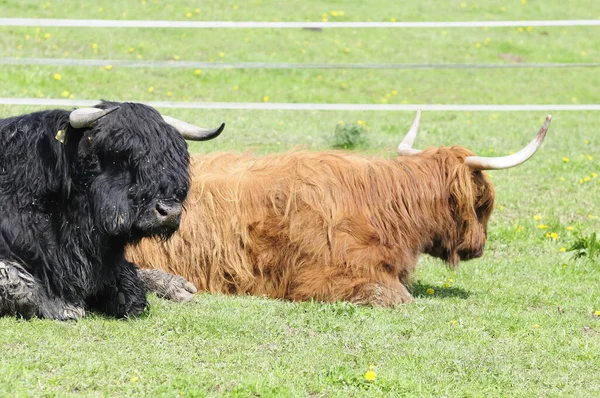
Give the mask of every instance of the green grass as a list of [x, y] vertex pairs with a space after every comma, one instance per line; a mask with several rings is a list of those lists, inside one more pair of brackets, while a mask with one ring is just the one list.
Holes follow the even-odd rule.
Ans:
[[[0, 396], [329, 396], [333, 397], [366, 396], [595, 396], [600, 389], [600, 318], [593, 315], [600, 309], [600, 263], [583, 259], [571, 261], [572, 254], [561, 252], [579, 237], [600, 231], [600, 176], [600, 145], [598, 112], [555, 112], [546, 142], [532, 160], [514, 169], [490, 172], [499, 204], [490, 221], [488, 244], [483, 258], [463, 263], [456, 272], [423, 255], [413, 285], [414, 303], [390, 310], [345, 304], [293, 303], [259, 298], [198, 295], [192, 303], [181, 305], [151, 297], [151, 309], [138, 320], [118, 321], [93, 314], [76, 323], [0, 318]], [[308, 102], [388, 103], [505, 104], [548, 103], [599, 103], [599, 72], [593, 68], [557, 69], [402, 71], [353, 70], [247, 71], [205, 70], [198, 76], [190, 69], [154, 69], [18, 66], [2, 66], [0, 96], [62, 98], [64, 90], [79, 99], [233, 101]], [[297, 30], [145, 30], [0, 28], [0, 53], [4, 57], [47, 57], [166, 60], [175, 55], [186, 61], [242, 62], [429, 62], [500, 63], [502, 53], [516, 54], [526, 62], [600, 62], [599, 28], [488, 29], [408, 30], [328, 30], [316, 32]], [[600, 18], [597, 1], [546, 2], [494, 1], [417, 2], [359, 1], [316, 2], [226, 1], [203, 4], [126, 1], [83, 7], [88, 2], [66, 1], [44, 7], [44, 2], [0, 0], [1, 17], [176, 19], [217, 20], [320, 20], [323, 12], [344, 10], [344, 15], [329, 20], [451, 20]], [[250, 149], [259, 154], [285, 151], [298, 146], [321, 151], [330, 147], [337, 122], [367, 122], [365, 153], [392, 152], [415, 116], [407, 112], [332, 112], [200, 110], [170, 109], [162, 112], [208, 127], [226, 120], [227, 130], [215, 141], [189, 144], [192, 153]], [[545, 112], [424, 112], [416, 147], [460, 144], [482, 155], [502, 155], [519, 149], [534, 136], [543, 122]], [[34, 111], [42, 107], [0, 105], [0, 117]], [[372, 364], [378, 377], [370, 383], [363, 376]], [[545, 235], [555, 231], [557, 240]]]

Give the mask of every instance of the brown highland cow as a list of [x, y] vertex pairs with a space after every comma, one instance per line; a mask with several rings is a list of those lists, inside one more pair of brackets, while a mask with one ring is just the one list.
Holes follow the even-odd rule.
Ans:
[[196, 156], [192, 162], [192, 185], [179, 231], [168, 241], [145, 240], [127, 251], [128, 259], [146, 269], [158, 269], [183, 276], [204, 291], [231, 294], [265, 295], [274, 298], [297, 300], [348, 301], [354, 303], [387, 306], [409, 302], [412, 298], [405, 286], [409, 284], [420, 252], [443, 259], [453, 268], [461, 261], [482, 256], [486, 238], [487, 223], [494, 206], [494, 188], [483, 170], [513, 167], [529, 159], [540, 146], [550, 123], [550, 115], [533, 141], [516, 154], [495, 158], [479, 157], [459, 146], [432, 148], [421, 151], [412, 148], [420, 117], [419, 111], [409, 132], [398, 148], [399, 156], [393, 159], [367, 157], [351, 153], [298, 151], [257, 157], [246, 154], [225, 153]]

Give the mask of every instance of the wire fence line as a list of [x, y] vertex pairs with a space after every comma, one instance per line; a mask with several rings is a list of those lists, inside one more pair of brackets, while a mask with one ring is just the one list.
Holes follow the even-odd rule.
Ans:
[[586, 26], [600, 26], [600, 19], [582, 20], [529, 20], [507, 21], [452, 21], [380, 22], [278, 22], [256, 21], [184, 21], [152, 20], [113, 20], [91, 19], [54, 19], [32, 18], [0, 18], [0, 26], [35, 27], [66, 27], [89, 28], [183, 28], [190, 29], [223, 28], [242, 28], [246, 29], [259, 28], [273, 28], [282, 29], [297, 28], [313, 29], [336, 28], [456, 28], [495, 27], [563, 27]]
[[380, 70], [417, 69], [503, 69], [526, 68], [595, 68], [600, 67], [600, 63], [487, 63], [477, 64], [443, 63], [406, 64], [400, 63], [381, 64], [347, 63], [275, 63], [253, 62], [220, 63], [196, 61], [182, 61], [120, 60], [49, 58], [0, 58], [0, 65], [31, 65], [54, 66], [94, 66], [103, 67], [107, 65], [130, 68], [190, 68], [213, 69], [260, 69], [273, 70], [316, 69], [376, 69]]
[[[415, 111], [419, 108], [424, 111], [466, 111], [470, 112], [485, 111], [495, 112], [514, 111], [539, 111], [543, 112], [560, 111], [600, 111], [600, 104], [485, 104], [378, 104], [320, 103], [266, 103], [244, 102], [187, 102], [165, 101], [133, 101], [142, 102], [156, 108], [193, 109], [240, 110], [270, 110], [307, 111]], [[54, 106], [72, 107], [87, 106], [92, 106], [99, 103], [99, 100], [78, 99], [32, 98], [6, 98], [0, 98], [0, 105]]]

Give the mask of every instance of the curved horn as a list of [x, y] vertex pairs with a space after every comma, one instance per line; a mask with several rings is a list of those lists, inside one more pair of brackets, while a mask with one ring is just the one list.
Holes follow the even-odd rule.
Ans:
[[222, 123], [218, 128], [214, 129], [207, 129], [201, 128], [186, 122], [176, 119], [172, 117], [163, 115], [163, 120], [168, 124], [175, 128], [186, 140], [199, 141], [204, 141], [212, 139], [217, 137], [223, 130], [225, 126], [225, 123]]
[[416, 137], [420, 123], [421, 109], [419, 108], [417, 112], [413, 122], [408, 132], [402, 141], [399, 145], [397, 151], [399, 156], [408, 156], [416, 154], [422, 152], [421, 150], [413, 149], [412, 146]]
[[468, 156], [465, 160], [465, 164], [474, 170], [493, 170], [510, 168], [521, 164], [531, 158], [541, 145], [543, 141], [551, 121], [551, 115], [548, 115], [543, 125], [534, 139], [525, 147], [516, 153], [508, 156], [491, 158], [490, 157]]
[[69, 121], [70, 125], [74, 128], [84, 128], [89, 127], [95, 123], [99, 119], [113, 112], [119, 108], [119, 106], [106, 109], [92, 108], [80, 108], [72, 111], [69, 116]]

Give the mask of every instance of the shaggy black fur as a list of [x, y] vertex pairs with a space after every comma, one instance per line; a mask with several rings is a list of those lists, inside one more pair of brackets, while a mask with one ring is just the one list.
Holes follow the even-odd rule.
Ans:
[[[69, 110], [50, 110], [0, 120], [0, 261], [16, 262], [40, 284], [35, 312], [38, 316], [56, 319], [76, 318], [77, 309], [94, 308], [116, 317], [137, 316], [147, 307], [145, 292], [136, 273], [136, 267], [124, 259], [124, 246], [149, 236], [169, 237], [176, 229], [177, 223], [164, 223], [157, 215], [157, 206], [180, 207], [189, 190], [188, 155], [186, 142], [176, 130], [164, 122], [157, 111], [143, 104], [103, 102], [96, 107], [106, 109], [117, 105], [121, 108], [98, 120], [92, 128], [74, 129], [69, 124]], [[54, 139], [59, 130], [65, 130], [64, 144]]]

